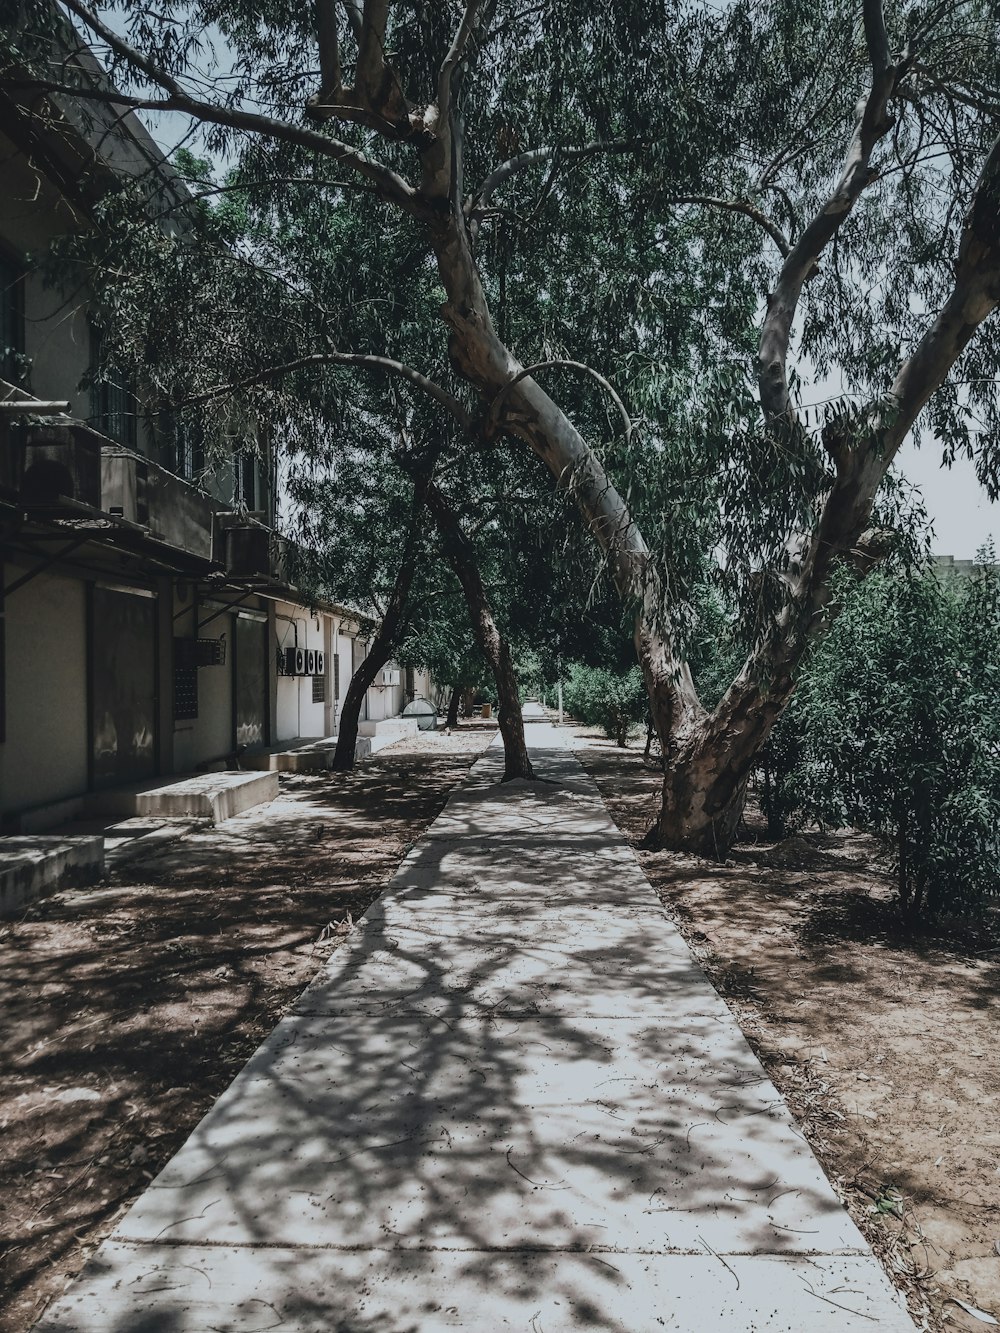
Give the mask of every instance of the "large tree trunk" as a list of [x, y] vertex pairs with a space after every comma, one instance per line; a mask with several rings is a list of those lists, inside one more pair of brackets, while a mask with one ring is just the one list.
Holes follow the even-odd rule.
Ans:
[[498, 700], [498, 725], [504, 745], [505, 759], [504, 782], [516, 778], [533, 779], [534, 775], [526, 745], [519, 690], [509, 646], [495, 622], [484, 589], [472, 545], [443, 494], [432, 482], [427, 488], [427, 506], [438, 528], [445, 554], [461, 584], [466, 600], [476, 642], [489, 663], [496, 684]]
[[[785, 609], [764, 631], [737, 678], [712, 715], [703, 709], [672, 626], [660, 579], [645, 541], [627, 505], [576, 428], [500, 340], [493, 325], [472, 248], [470, 232], [459, 206], [461, 156], [447, 186], [450, 204], [429, 227], [447, 300], [442, 308], [453, 366], [483, 397], [487, 430], [499, 426], [524, 440], [561, 485], [569, 486], [590, 532], [604, 552], [620, 597], [635, 610], [635, 643], [664, 757], [663, 806], [652, 835], [655, 845], [724, 856], [740, 823], [748, 778], [760, 749], [794, 691], [794, 670], [828, 623], [831, 575], [838, 560], [846, 559], [863, 571], [880, 558], [866, 542], [875, 494], [918, 414], [1000, 298], [1000, 142], [987, 157], [965, 225], [951, 295], [899, 370], [887, 395], [823, 435], [834, 472], [818, 525], [803, 541], [796, 538], [776, 565], [789, 589]], [[894, 121], [886, 109], [906, 68], [886, 65], [881, 8], [875, 3], [865, 13], [874, 76], [835, 191], [789, 250], [768, 304], [759, 347], [760, 398], [767, 427], [779, 439], [802, 429], [788, 393], [786, 366], [791, 329], [802, 287], [872, 176], [868, 166], [872, 150]]]
[[451, 692], [447, 711], [446, 724], [448, 728], [457, 728], [459, 724], [459, 710], [462, 699], [463, 689], [463, 685], [455, 685]]
[[423, 483], [418, 483], [414, 498], [412, 515], [403, 550], [401, 562], [387, 608], [366, 656], [353, 675], [347, 690], [341, 712], [336, 749], [331, 767], [337, 771], [348, 771], [354, 768], [360, 713], [366, 694], [379, 672], [391, 658], [405, 621], [408, 598], [414, 574], [420, 526], [420, 514], [423, 501]]

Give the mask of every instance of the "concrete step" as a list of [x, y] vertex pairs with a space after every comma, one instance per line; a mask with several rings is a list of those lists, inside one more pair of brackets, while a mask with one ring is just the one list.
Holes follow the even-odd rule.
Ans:
[[50, 894], [69, 883], [92, 883], [101, 879], [104, 873], [104, 842], [101, 836], [64, 837], [35, 835], [0, 838], [0, 918], [14, 916], [30, 903]]
[[366, 721], [359, 724], [359, 736], [375, 738], [390, 737], [398, 738], [405, 735], [416, 735], [419, 729], [416, 718], [410, 717], [394, 717], [377, 721]]
[[278, 775], [273, 772], [228, 772], [195, 775], [166, 783], [161, 778], [153, 782], [93, 794], [87, 802], [90, 812], [150, 817], [207, 819], [216, 824], [257, 805], [270, 801], [278, 795]]
[[277, 772], [288, 771], [295, 772], [321, 770], [329, 766], [329, 758], [336, 743], [336, 737], [320, 738], [291, 738], [269, 747], [241, 755], [240, 761], [242, 769], [263, 772]]
[[[331, 767], [338, 737], [334, 736], [312, 740], [292, 740], [242, 756], [240, 761], [243, 769], [261, 772], [301, 772], [322, 771]], [[355, 760], [358, 761], [418, 732], [416, 724], [412, 726], [386, 728], [373, 734], [359, 734], [355, 746]], [[382, 727], [378, 724], [361, 724]]]

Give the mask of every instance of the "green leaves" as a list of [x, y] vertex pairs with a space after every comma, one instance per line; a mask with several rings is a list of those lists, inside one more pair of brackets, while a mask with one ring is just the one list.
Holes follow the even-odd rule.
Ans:
[[846, 605], [827, 640], [809, 663], [790, 708], [772, 737], [767, 763], [778, 790], [771, 796], [783, 818], [832, 825], [849, 823], [881, 834], [894, 854], [901, 905], [909, 913], [969, 910], [985, 895], [1000, 892], [1000, 707], [995, 663], [1000, 662], [1000, 574], [987, 551], [987, 559], [969, 579], [952, 578], [933, 570], [912, 575], [877, 574], [852, 589], [846, 577], [839, 591]]

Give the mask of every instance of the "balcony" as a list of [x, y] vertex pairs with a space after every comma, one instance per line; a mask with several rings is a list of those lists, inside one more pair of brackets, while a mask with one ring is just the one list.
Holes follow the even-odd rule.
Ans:
[[8, 447], [12, 458], [9, 478], [20, 502], [27, 506], [55, 511], [80, 505], [95, 509], [101, 508], [101, 437], [84, 427], [73, 424], [31, 426], [20, 442], [13, 439]]
[[213, 556], [213, 534], [216, 503], [206, 494], [168, 472], [152, 461], [121, 446], [104, 442], [101, 449], [101, 510], [146, 528], [151, 538], [196, 559], [211, 563]]

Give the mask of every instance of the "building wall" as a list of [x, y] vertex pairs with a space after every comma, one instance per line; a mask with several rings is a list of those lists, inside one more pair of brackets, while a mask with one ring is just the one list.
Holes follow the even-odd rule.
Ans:
[[[41, 574], [6, 598], [6, 740], [0, 743], [0, 812], [5, 813], [77, 795], [86, 790], [88, 772], [86, 586], [83, 581]], [[11, 562], [0, 566], [4, 584], [9, 585], [27, 571]]]
[[180, 773], [193, 771], [200, 764], [210, 763], [228, 755], [233, 751], [232, 720], [233, 703], [231, 653], [233, 629], [231, 613], [225, 612], [217, 616], [201, 629], [197, 629], [197, 621], [209, 615], [214, 608], [194, 602], [189, 585], [185, 585], [183, 597], [175, 592], [173, 632], [176, 637], [225, 637], [227, 645], [226, 665], [198, 667], [198, 715], [196, 719], [173, 720], [173, 771]]
[[[328, 729], [329, 716], [327, 704], [312, 702], [312, 676], [287, 676], [279, 674], [277, 680], [277, 742], [299, 738], [318, 738], [332, 733]], [[276, 608], [276, 651], [295, 646], [328, 652], [328, 642], [332, 636], [331, 615], [323, 612], [314, 612], [287, 602], [279, 602]], [[328, 656], [327, 663], [327, 701], [332, 697], [333, 669]]]

